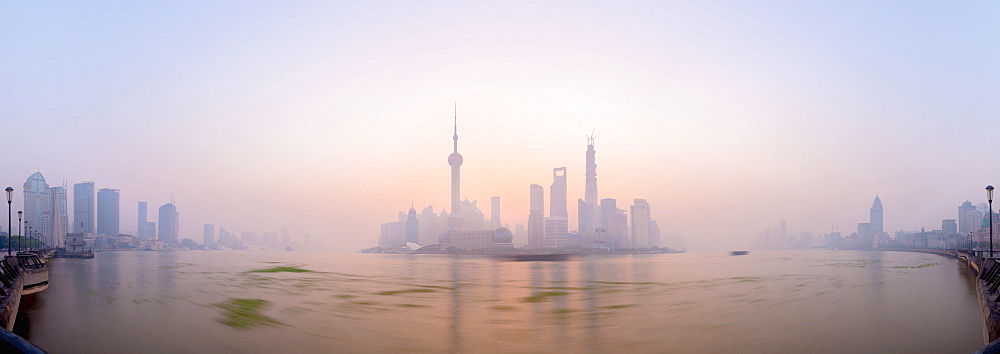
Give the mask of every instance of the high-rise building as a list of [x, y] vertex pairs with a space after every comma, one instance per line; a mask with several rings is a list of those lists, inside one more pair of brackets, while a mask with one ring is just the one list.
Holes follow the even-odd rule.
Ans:
[[449, 227], [457, 230], [462, 228], [463, 220], [461, 211], [460, 188], [460, 167], [464, 160], [461, 154], [457, 150], [458, 143], [457, 126], [457, 103], [456, 105], [454, 121], [453, 149], [453, 153], [449, 155], [448, 162], [451, 167], [451, 215], [448, 220]]
[[884, 232], [883, 227], [883, 206], [877, 194], [872, 205], [870, 209], [870, 214], [871, 234], [876, 235]]
[[543, 248], [560, 248], [565, 247], [568, 243], [568, 221], [566, 217], [553, 216], [544, 218], [544, 225]]
[[858, 223], [856, 235], [857, 233], [858, 241], [858, 247], [869, 248], [874, 246], [874, 235], [871, 223]]
[[405, 222], [405, 242], [419, 244], [419, 223], [417, 214], [415, 209], [412, 205], [408, 212], [406, 221]]
[[138, 237], [148, 237], [146, 234], [146, 224], [148, 221], [147, 207], [147, 203], [143, 201], [138, 201], [138, 217], [137, 230], [136, 232]]
[[432, 206], [426, 206], [418, 216], [419, 231], [418, 234], [419, 245], [427, 245], [436, 243], [438, 235], [444, 230], [438, 220], [438, 216], [434, 212]]
[[539, 211], [539, 215], [540, 214], [544, 216], [544, 189], [541, 185], [535, 184], [530, 185], [529, 206], [529, 211]]
[[618, 209], [616, 203], [616, 199], [609, 198], [601, 199], [600, 205], [601, 223], [606, 238], [610, 243], [612, 248], [625, 248], [629, 246], [628, 237], [628, 228], [627, 217], [624, 210]]
[[596, 173], [596, 152], [594, 148], [595, 135], [587, 136], [588, 144], [586, 154], [586, 171], [585, 194], [583, 201], [586, 203], [586, 211], [590, 214], [587, 218], [590, 224], [586, 225], [581, 222], [579, 231], [582, 233], [586, 231], [593, 231], [594, 229], [602, 227], [600, 212], [598, 205], [598, 193]]
[[92, 234], [95, 232], [95, 183], [90, 181], [86, 181], [80, 183], [74, 184], [74, 189], [73, 233]]
[[470, 201], [467, 199], [462, 201], [460, 206], [462, 221], [462, 230], [482, 230], [487, 228], [488, 226], [485, 221], [485, 215], [478, 207], [477, 201]]
[[958, 233], [957, 224], [955, 219], [943, 219], [942, 222], [942, 232], [947, 235], [953, 235]]
[[582, 199], [578, 199], [578, 213], [577, 217], [578, 225], [577, 231], [582, 234], [588, 232], [595, 232], [594, 225], [593, 215], [591, 206]]
[[651, 220], [649, 224], [649, 237], [650, 241], [649, 242], [651, 247], [655, 246], [656, 247], [662, 247], [661, 238], [661, 232], [656, 221]]
[[500, 197], [491, 197], [491, 215], [490, 226], [489, 228], [494, 230], [498, 228], [503, 226], [501, 222], [501, 208]]
[[645, 199], [634, 199], [634, 203], [630, 209], [632, 229], [632, 247], [637, 248], [647, 248], [651, 246], [650, 241], [650, 223], [651, 219], [650, 214], [650, 206]]
[[66, 186], [51, 187], [53, 200], [52, 203], [52, 218], [53, 222], [52, 227], [52, 235], [56, 238], [55, 242], [65, 246], [65, 237], [69, 232], [69, 212], [67, 200], [68, 193]]
[[978, 230], [978, 221], [981, 217], [977, 215], [977, 209], [970, 201], [966, 201], [958, 207], [958, 232], [962, 235], [969, 235], [967, 234]]
[[173, 203], [168, 203], [163, 205], [159, 209], [159, 221], [158, 240], [159, 240], [165, 243], [178, 243], [179, 225], [179, 213], [176, 207]]
[[210, 224], [204, 224], [204, 233], [203, 238], [204, 244], [206, 248], [211, 248], [215, 246], [214, 230], [214, 225]]
[[405, 246], [405, 222], [392, 222], [381, 224], [381, 235], [379, 241], [379, 247], [384, 248], [396, 248]]
[[62, 187], [56, 187], [50, 188], [40, 172], [36, 172], [29, 177], [24, 184], [24, 219], [27, 227], [31, 227], [33, 232], [44, 239], [47, 246], [64, 247], [63, 240], [68, 228], [68, 216], [66, 206], [66, 190]]
[[544, 213], [544, 191], [543, 187], [537, 184], [531, 184], [529, 194], [529, 212], [527, 229], [528, 237], [527, 249], [540, 249], [544, 247], [544, 236], [545, 232]]
[[557, 217], [568, 218], [567, 199], [567, 184], [566, 167], [553, 168], [553, 182], [550, 188], [550, 217]]
[[97, 235], [115, 236], [119, 234], [119, 210], [120, 212], [119, 204], [120, 198], [118, 189], [102, 188], [97, 192]]

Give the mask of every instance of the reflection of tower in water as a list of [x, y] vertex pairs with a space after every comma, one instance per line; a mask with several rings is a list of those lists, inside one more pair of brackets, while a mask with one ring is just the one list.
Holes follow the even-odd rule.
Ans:
[[461, 332], [460, 328], [461, 324], [461, 293], [462, 281], [461, 268], [458, 260], [453, 258], [451, 264], [451, 277], [452, 283], [450, 311], [451, 318], [450, 333], [450, 343], [451, 345], [450, 352], [456, 353], [461, 352]]

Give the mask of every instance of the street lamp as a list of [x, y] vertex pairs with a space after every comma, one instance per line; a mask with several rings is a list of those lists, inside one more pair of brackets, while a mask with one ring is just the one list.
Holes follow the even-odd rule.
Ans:
[[21, 226], [21, 222], [23, 214], [23, 211], [18, 211], [19, 223], [19, 237], [23, 238], [23, 236]]
[[990, 235], [990, 257], [993, 258], [993, 231], [992, 210], [992, 205], [991, 207], [993, 196], [993, 192], [994, 188], [992, 185], [988, 185], [986, 188], [988, 198], [989, 208], [989, 213]]
[[9, 186], [5, 188], [8, 204], [8, 255], [11, 256], [11, 244], [12, 232], [9, 232], [12, 230], [11, 223], [11, 209], [12, 197], [14, 189]]

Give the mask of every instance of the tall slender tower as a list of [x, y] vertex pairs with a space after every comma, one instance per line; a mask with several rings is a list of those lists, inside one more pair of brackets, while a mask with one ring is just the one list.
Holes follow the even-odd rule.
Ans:
[[454, 124], [453, 147], [453, 153], [449, 155], [448, 162], [451, 167], [451, 211], [448, 220], [449, 227], [456, 229], [460, 229], [464, 221], [460, 212], [460, 167], [463, 162], [463, 157], [457, 150], [458, 141], [457, 128], [457, 102], [455, 108]]
[[593, 133], [587, 137], [588, 145], [586, 155], [586, 173], [585, 194], [584, 201], [586, 210], [580, 213], [589, 215], [586, 219], [590, 221], [588, 225], [581, 220], [580, 233], [594, 231], [594, 229], [602, 227], [600, 208], [598, 204], [598, 194], [596, 172], [596, 162], [594, 144], [595, 136]]
[[884, 231], [883, 228], [883, 206], [880, 199], [877, 193], [872, 206], [870, 209], [870, 222], [871, 226], [872, 234], [876, 236]]

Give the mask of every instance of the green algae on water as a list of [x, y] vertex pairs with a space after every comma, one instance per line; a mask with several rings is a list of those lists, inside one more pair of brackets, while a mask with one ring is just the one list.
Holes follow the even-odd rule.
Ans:
[[298, 267], [292, 266], [276, 266], [276, 267], [261, 269], [251, 271], [249, 272], [256, 273], [273, 273], [284, 272], [299, 273], [314, 272], [311, 270], [303, 269]]
[[282, 323], [271, 318], [263, 315], [259, 312], [270, 303], [262, 299], [251, 299], [230, 298], [226, 302], [215, 305], [225, 311], [224, 318], [219, 321], [224, 324], [233, 328], [246, 329], [263, 325], [274, 325]]
[[569, 294], [568, 292], [556, 291], [551, 292], [543, 292], [532, 296], [526, 297], [521, 299], [521, 302], [535, 303], [545, 301], [547, 298], [557, 296], [564, 296]]
[[406, 293], [425, 293], [436, 292], [436, 290], [424, 288], [420, 288], [416, 289], [397, 290], [391, 291], [383, 291], [375, 293], [377, 295], [394, 295]]

